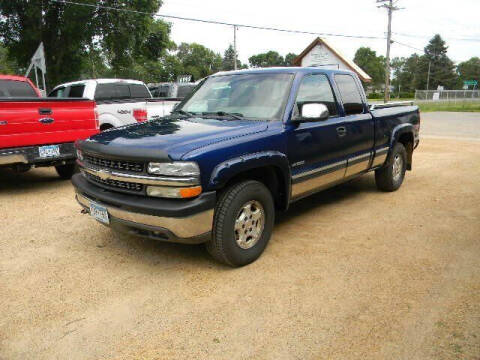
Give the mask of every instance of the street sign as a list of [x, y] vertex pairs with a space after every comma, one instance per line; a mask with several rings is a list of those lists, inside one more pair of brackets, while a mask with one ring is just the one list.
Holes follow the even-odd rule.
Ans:
[[478, 81], [476, 80], [465, 80], [464, 83], [464, 85], [469, 86], [476, 86], [478, 85]]
[[193, 75], [178, 75], [177, 78], [177, 83], [187, 83], [191, 82], [192, 76]]

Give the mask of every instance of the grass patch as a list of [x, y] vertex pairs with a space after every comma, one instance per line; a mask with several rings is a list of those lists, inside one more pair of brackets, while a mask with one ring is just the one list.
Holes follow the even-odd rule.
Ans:
[[468, 102], [462, 103], [457, 103], [457, 104], [445, 102], [446, 103], [418, 103], [421, 112], [447, 111], [452, 112], [480, 112], [480, 102], [474, 102], [472, 103]]

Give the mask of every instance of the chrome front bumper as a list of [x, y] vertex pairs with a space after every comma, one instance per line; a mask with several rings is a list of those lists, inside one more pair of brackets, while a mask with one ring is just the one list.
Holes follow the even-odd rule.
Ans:
[[[191, 244], [200, 243], [207, 241], [211, 232], [213, 221], [214, 210], [210, 209], [190, 216], [180, 218], [156, 216], [128, 211], [114, 206], [109, 205], [93, 200], [93, 202], [106, 208], [108, 212], [110, 220], [109, 226], [120, 231], [132, 233], [136, 235], [152, 238], [159, 240], [182, 243], [187, 243]], [[85, 211], [89, 213], [91, 199], [77, 192], [76, 198]]]

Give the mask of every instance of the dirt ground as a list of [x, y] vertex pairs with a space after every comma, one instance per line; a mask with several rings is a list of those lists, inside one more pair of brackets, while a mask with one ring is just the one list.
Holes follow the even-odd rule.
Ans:
[[177, 245], [114, 235], [109, 229], [81, 214], [69, 182], [59, 180], [52, 169], [38, 169], [19, 175], [0, 170], [0, 359], [395, 359], [480, 359], [480, 145], [478, 141], [424, 138], [414, 156], [414, 170], [408, 173], [401, 189], [393, 194], [376, 191], [373, 174], [297, 202], [287, 213], [278, 215], [274, 233], [266, 252], [258, 261], [244, 268], [232, 269], [215, 263], [202, 246]]

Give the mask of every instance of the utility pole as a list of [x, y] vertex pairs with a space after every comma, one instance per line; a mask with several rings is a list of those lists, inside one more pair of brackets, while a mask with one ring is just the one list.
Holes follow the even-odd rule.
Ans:
[[428, 92], [429, 88], [430, 72], [431, 66], [431, 60], [429, 60], [428, 66], [427, 81], [426, 89]]
[[[431, 68], [431, 61], [432, 61], [430, 58], [428, 66], [427, 81], [427, 85], [426, 90], [429, 90], [429, 84]], [[436, 58], [436, 50], [434, 47], [434, 56], [432, 57]]]
[[393, 11], [399, 10], [401, 8], [396, 7], [393, 0], [377, 0], [376, 3], [383, 3], [377, 8], [383, 7], [387, 9], [388, 13], [388, 20], [387, 43], [386, 61], [385, 68], [385, 86], [384, 103], [388, 102], [390, 99], [390, 46], [392, 42], [391, 37], [391, 27], [392, 15]]
[[235, 25], [233, 26], [234, 30], [234, 70], [237, 70], [237, 49], [236, 38], [236, 34], [237, 26]]

